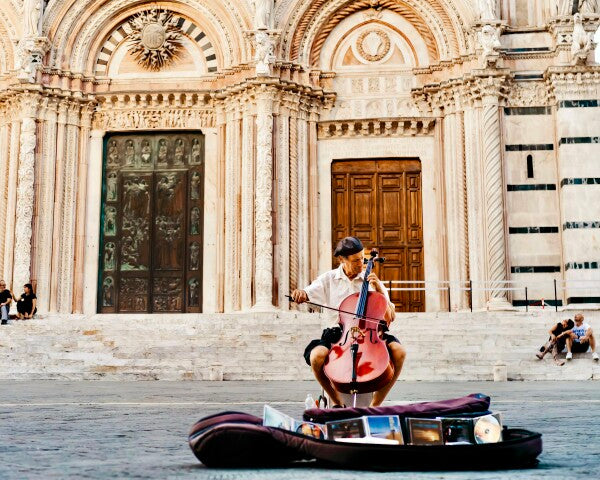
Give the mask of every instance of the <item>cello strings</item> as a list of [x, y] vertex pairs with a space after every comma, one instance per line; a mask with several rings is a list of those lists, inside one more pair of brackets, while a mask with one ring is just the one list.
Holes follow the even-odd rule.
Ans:
[[[352, 312], [339, 309], [316, 303], [308, 301], [304, 303], [318, 307], [334, 311], [341, 313], [345, 313], [350, 315], [357, 316], [356, 312]], [[370, 323], [374, 323], [385, 322], [385, 319], [377, 319], [373, 317], [364, 316], [360, 318], [363, 319]], [[286, 295], [286, 299], [287, 298], [293, 301], [293, 299], [290, 295]]]

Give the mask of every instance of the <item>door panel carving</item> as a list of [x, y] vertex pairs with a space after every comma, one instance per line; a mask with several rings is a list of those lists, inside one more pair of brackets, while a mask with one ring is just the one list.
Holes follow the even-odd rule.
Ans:
[[[386, 257], [386, 263], [376, 266], [376, 272], [382, 280], [412, 280], [417, 281], [424, 280], [421, 189], [421, 169], [420, 162], [416, 160], [353, 160], [349, 161], [335, 161], [332, 165], [332, 238], [334, 244], [346, 235], [358, 236], [367, 248], [378, 248], [380, 255]], [[398, 311], [424, 311], [425, 307], [423, 291], [415, 292], [392, 292], [391, 297]], [[423, 287], [414, 283], [413, 287]]]
[[116, 134], [107, 138], [105, 153], [105, 169], [103, 179], [103, 191], [100, 263], [101, 268], [98, 295], [99, 311], [104, 313], [131, 312], [201, 312], [204, 178], [204, 135], [180, 132], [171, 134]]

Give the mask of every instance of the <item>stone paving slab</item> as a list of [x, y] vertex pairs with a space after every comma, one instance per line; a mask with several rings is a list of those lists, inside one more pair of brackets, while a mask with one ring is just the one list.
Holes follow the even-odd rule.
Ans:
[[306, 393], [318, 394], [315, 382], [98, 382], [0, 381], [0, 479], [47, 478], [190, 478], [206, 480], [281, 479], [286, 480], [316, 478], [335, 480], [362, 479], [447, 479], [456, 480], [479, 479], [589, 479], [600, 478], [600, 387], [594, 382], [510, 382], [504, 383], [468, 382], [434, 383], [407, 382], [396, 385], [390, 396], [392, 402], [437, 400], [481, 391], [492, 396], [492, 409], [503, 412], [505, 423], [512, 427], [522, 427], [544, 433], [544, 450], [538, 468], [529, 470], [481, 472], [404, 472], [379, 473], [315, 469], [310, 463], [291, 469], [259, 470], [208, 470], [196, 460], [187, 444], [187, 433], [192, 424], [201, 417], [224, 410], [238, 410], [261, 415], [263, 403], [267, 402], [294, 416], [301, 416]]

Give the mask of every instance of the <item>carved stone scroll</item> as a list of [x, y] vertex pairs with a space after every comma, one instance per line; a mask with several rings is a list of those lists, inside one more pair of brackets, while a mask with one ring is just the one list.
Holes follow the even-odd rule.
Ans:
[[25, 283], [30, 283], [31, 265], [31, 247], [34, 200], [35, 154], [37, 139], [37, 128], [35, 118], [39, 99], [35, 97], [28, 97], [23, 99], [26, 116], [22, 120], [20, 139], [17, 198], [17, 213], [15, 229], [14, 266], [13, 288], [19, 291]]
[[273, 252], [272, 235], [273, 231], [272, 212], [272, 197], [273, 163], [272, 149], [273, 141], [273, 95], [268, 91], [262, 90], [257, 93], [257, 151], [255, 207], [255, 244], [256, 258], [255, 262], [256, 300], [255, 309], [269, 309], [273, 308], [272, 299], [273, 277]]

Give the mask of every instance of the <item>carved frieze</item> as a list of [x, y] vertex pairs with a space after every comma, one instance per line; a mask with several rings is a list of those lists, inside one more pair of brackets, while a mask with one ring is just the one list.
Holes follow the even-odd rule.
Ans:
[[506, 105], [513, 107], [549, 106], [553, 101], [553, 96], [549, 89], [549, 87], [546, 83], [541, 81], [537, 82], [514, 82], [509, 85], [506, 101]]
[[191, 109], [148, 109], [144, 110], [108, 110], [96, 112], [93, 118], [93, 128], [102, 130], [157, 129], [178, 129], [207, 128], [214, 127], [215, 118], [214, 111], [209, 110]]
[[435, 119], [431, 118], [417, 119], [419, 118], [412, 118], [408, 119], [369, 119], [354, 121], [342, 121], [320, 122], [318, 126], [318, 139], [346, 138], [355, 137], [387, 137], [432, 135], [435, 124]]

